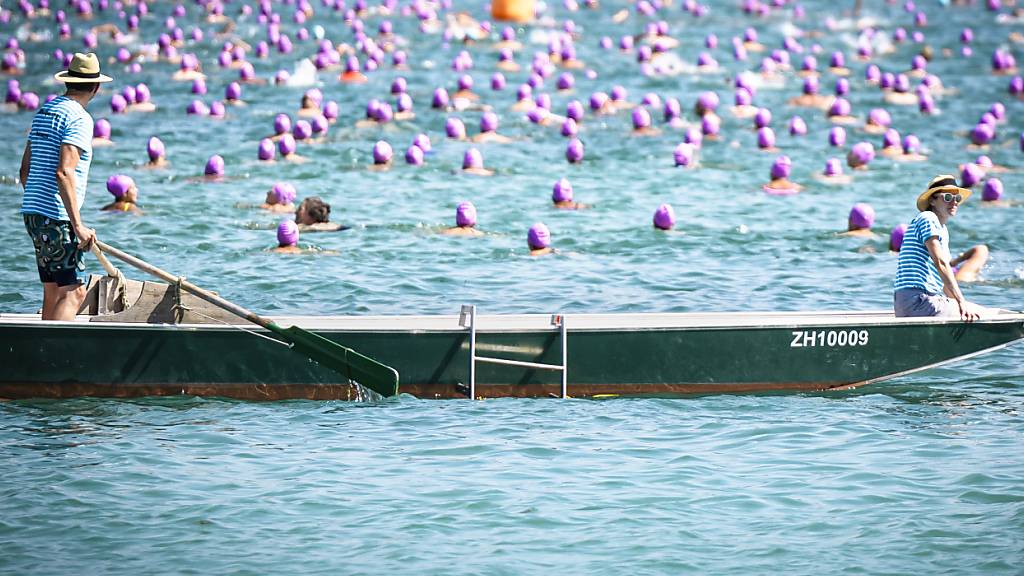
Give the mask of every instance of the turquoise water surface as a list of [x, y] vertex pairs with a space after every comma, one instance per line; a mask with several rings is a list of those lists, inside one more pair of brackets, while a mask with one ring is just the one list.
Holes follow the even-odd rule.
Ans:
[[[999, 174], [1009, 200], [1020, 202], [1024, 103], [1007, 93], [1009, 77], [992, 75], [990, 59], [997, 47], [1024, 58], [1010, 34], [1024, 30], [1009, 13], [922, 1], [929, 25], [920, 29], [901, 4], [866, 3], [860, 24], [825, 1], [802, 2], [805, 18], [786, 5], [763, 16], [745, 15], [737, 2], [709, 2], [707, 15], [697, 19], [676, 3], [643, 17], [632, 3], [613, 1], [594, 9], [550, 4], [536, 24], [518, 28], [520, 72], [508, 73], [506, 90], [491, 91], [499, 24], [488, 41], [466, 46], [417, 29], [416, 17], [372, 11], [363, 17], [368, 33], [389, 18], [411, 69], [394, 70], [389, 59], [360, 86], [338, 83], [338, 69], [320, 72], [310, 86], [244, 85], [245, 107], [229, 106], [226, 120], [185, 115], [191, 85], [170, 80], [175, 63], [145, 60], [137, 74], [109, 61], [118, 47], [104, 36], [97, 50], [114, 79], [89, 108], [112, 123], [114, 147], [96, 149], [83, 216], [100, 238], [258, 312], [277, 314], [453, 314], [466, 302], [486, 313], [856, 310], [888, 308], [897, 258], [886, 250], [888, 229], [915, 216], [913, 200], [931, 178], [985, 154], [1010, 171]], [[371, 403], [313, 402], [245, 403], [213, 399], [21, 401], [0, 404], [0, 572], [15, 574], [338, 574], [675, 574], [864, 573], [1020, 574], [1024, 555], [1023, 350], [1020, 346], [852, 392], [598, 401], [552, 400], [424, 401], [407, 396]], [[558, 127], [538, 127], [510, 108], [531, 60], [568, 18], [574, 21], [580, 69], [570, 94], [555, 90], [556, 73], [542, 86], [560, 115], [568, 102], [622, 84], [635, 104], [647, 93], [680, 99], [688, 123], [697, 93], [712, 89], [722, 98], [722, 139], [704, 142], [698, 169], [673, 168], [672, 154], [683, 129], [661, 124], [661, 108], [650, 107], [659, 136], [632, 136], [628, 113], [585, 117], [579, 130], [587, 158], [570, 166]], [[751, 121], [730, 114], [734, 74], [758, 68], [765, 51], [734, 62], [730, 40], [751, 26], [769, 51], [799, 29], [804, 53], [817, 56], [823, 93], [831, 93], [835, 76], [825, 70], [832, 50], [847, 54], [854, 116], [844, 149], [828, 147], [829, 122], [819, 110], [787, 106], [803, 82], [791, 69], [759, 86], [753, 103], [771, 108], [780, 152], [759, 152]], [[993, 256], [966, 295], [985, 305], [1024, 309], [1023, 206], [983, 207], [979, 188], [950, 225], [954, 253], [985, 242]], [[0, 312], [31, 313], [40, 307], [40, 291], [29, 241], [21, 224], [18, 167], [31, 112], [8, 110], [0, 119], [7, 137], [0, 144]], [[433, 89], [457, 87], [452, 61], [461, 49], [472, 55], [475, 90], [496, 113], [512, 143], [477, 145], [494, 177], [460, 174], [461, 156], [472, 144], [444, 139], [445, 118], [459, 116], [475, 135], [481, 110], [430, 110]], [[913, 106], [886, 105], [856, 57], [859, 25], [876, 27], [874, 62], [887, 72], [903, 72], [926, 43], [936, 55], [928, 65], [950, 91], [936, 98], [940, 115], [924, 116]], [[861, 129], [870, 108], [887, 107], [897, 130], [920, 137], [929, 160], [911, 164], [878, 157], [847, 186], [828, 185], [815, 179], [829, 157], [841, 158], [855, 141], [882, 142]], [[314, 84], [341, 107], [324, 143], [299, 145], [307, 163], [259, 163], [255, 151], [280, 111], [296, 116], [301, 94]], [[319, 195], [332, 204], [332, 219], [352, 227], [340, 233], [302, 234], [303, 255], [271, 254], [279, 217], [253, 208], [276, 180], [292, 182], [303, 196]], [[71, 14], [74, 38], [58, 41], [52, 16], [29, 20], [16, 13], [0, 34], [18, 36], [27, 57], [22, 89], [56, 93], [54, 49], [81, 50], [84, 27], [118, 20], [114, 7], [86, 24]], [[239, 73], [216, 65], [223, 42], [265, 40], [265, 27], [231, 1], [224, 11], [238, 19], [234, 35], [221, 37], [192, 2], [175, 24], [206, 36], [181, 48], [201, 58], [212, 102]], [[672, 76], [643, 75], [632, 52], [600, 49], [600, 38], [639, 34], [657, 19], [667, 21], [685, 72]], [[393, 103], [388, 87], [399, 74], [407, 78], [417, 118], [381, 126], [356, 127], [370, 97]], [[298, 41], [293, 4], [273, 3], [295, 52], [251, 60], [263, 80], [316, 52], [314, 40]], [[110, 198], [102, 184], [114, 173], [130, 174], [140, 187], [141, 217], [98, 211]], [[790, 155], [801, 194], [777, 198], [760, 190], [777, 153]], [[147, 81], [158, 109], [152, 113], [110, 114], [111, 93]], [[355, 42], [344, 16], [317, 3], [305, 26], [338, 44]], [[876, 240], [837, 237], [854, 202], [869, 202], [878, 214]], [[987, 150], [969, 149], [966, 134], [995, 101], [1006, 105], [1006, 118]], [[127, 48], [138, 51], [162, 33], [174, 4], [155, 1]], [[440, 236], [462, 199], [475, 202], [483, 238]], [[535, 221], [548, 224], [557, 253], [540, 259], [527, 255], [526, 231]], [[565, 176], [589, 210], [557, 211], [550, 204], [551, 186]], [[708, 33], [718, 35], [719, 72], [691, 71]], [[403, 163], [405, 148], [423, 131], [435, 145], [422, 168]], [[156, 134], [167, 144], [169, 168], [145, 169], [145, 142]], [[369, 171], [372, 145], [383, 138], [396, 149], [396, 163], [387, 171]], [[679, 221], [672, 233], [651, 229], [651, 214], [664, 201], [673, 205]], [[216, 152], [227, 160], [225, 181], [199, 180], [206, 159]], [[898, 27], [924, 32], [924, 42], [890, 42]], [[807, 136], [789, 136], [786, 122], [797, 113], [809, 124]], [[963, 57], [958, 37], [965, 26], [974, 30], [973, 54]], [[486, 20], [485, 6], [457, 1], [455, 8]], [[832, 31], [824, 28], [827, 9], [837, 18]]]

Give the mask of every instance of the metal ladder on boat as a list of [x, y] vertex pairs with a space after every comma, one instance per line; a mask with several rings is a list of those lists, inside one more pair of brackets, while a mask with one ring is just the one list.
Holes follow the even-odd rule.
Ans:
[[561, 398], [568, 398], [567, 391], [567, 337], [565, 317], [561, 315], [552, 315], [550, 325], [556, 327], [560, 333], [562, 365], [548, 364], [483, 356], [476, 355], [476, 338], [477, 334], [476, 321], [476, 305], [463, 305], [460, 312], [459, 325], [464, 328], [468, 328], [470, 333], [469, 394], [470, 399], [476, 399], [476, 389], [475, 375], [477, 362], [481, 362], [557, 371], [561, 372]]

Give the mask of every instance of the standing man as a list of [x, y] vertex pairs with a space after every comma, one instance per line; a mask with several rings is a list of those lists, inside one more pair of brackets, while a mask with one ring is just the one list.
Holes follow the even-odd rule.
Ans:
[[968, 322], [978, 319], [987, 312], [985, 308], [966, 300], [958, 284], [950, 261], [948, 220], [957, 214], [959, 205], [971, 196], [971, 190], [961, 187], [952, 175], [940, 175], [933, 179], [926, 190], [917, 198], [916, 207], [920, 212], [911, 222], [905, 233], [899, 255], [894, 296], [895, 317], [925, 316], [957, 317]]
[[20, 167], [20, 178], [24, 191], [22, 213], [26, 228], [33, 241], [40, 280], [43, 284], [42, 320], [73, 320], [85, 297], [85, 286], [80, 272], [84, 271], [83, 254], [90, 249], [96, 239], [95, 232], [82, 221], [80, 210], [84, 201], [92, 153], [93, 120], [85, 108], [98, 92], [100, 83], [110, 82], [112, 78], [101, 74], [98, 59], [94, 53], [76, 53], [66, 70], [56, 74], [55, 79], [66, 84], [66, 92], [40, 108], [34, 117]]

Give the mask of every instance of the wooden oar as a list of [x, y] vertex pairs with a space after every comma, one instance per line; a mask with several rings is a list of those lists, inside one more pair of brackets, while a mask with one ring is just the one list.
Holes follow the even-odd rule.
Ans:
[[101, 250], [143, 271], [176, 285], [196, 296], [262, 327], [272, 332], [291, 344], [294, 350], [385, 397], [398, 394], [399, 375], [396, 370], [321, 336], [295, 326], [284, 329], [275, 323], [176, 276], [100, 241], [96, 241], [96, 246]]

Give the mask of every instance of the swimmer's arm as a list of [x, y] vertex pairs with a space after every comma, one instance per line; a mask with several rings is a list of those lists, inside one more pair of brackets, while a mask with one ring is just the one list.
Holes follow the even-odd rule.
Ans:
[[964, 252], [949, 262], [951, 267], [955, 267], [968, 259], [968, 252]]
[[29, 174], [29, 170], [31, 159], [31, 141], [27, 142], [23, 153], [19, 173], [20, 181], [24, 191]]

